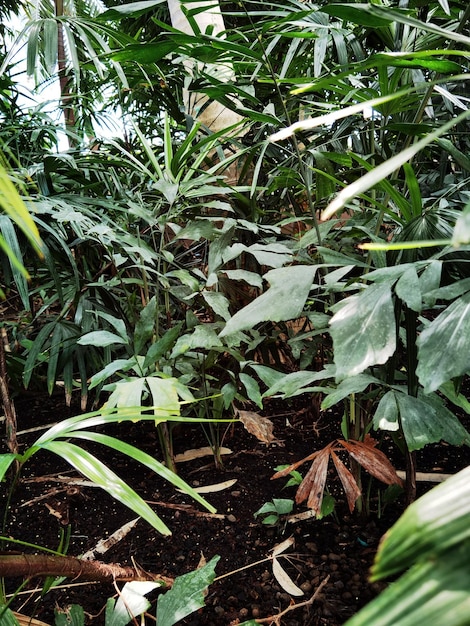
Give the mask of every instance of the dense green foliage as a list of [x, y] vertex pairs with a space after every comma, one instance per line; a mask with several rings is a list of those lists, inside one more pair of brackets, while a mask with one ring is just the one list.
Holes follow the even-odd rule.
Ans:
[[[14, 388], [64, 385], [68, 402], [77, 389], [84, 407], [105, 405], [90, 421], [136, 409], [139, 419], [155, 419], [167, 465], [172, 466], [171, 422], [176, 418], [204, 421], [218, 462], [219, 430], [215, 419], [230, 419], [243, 402], [262, 408], [263, 398], [312, 394], [324, 408], [344, 405], [341, 446], [352, 456], [352, 474], [336, 461], [334, 444], [310, 459], [323, 487], [318, 500], [308, 498], [313, 473], [299, 486], [298, 497], [320, 512], [330, 454], [344, 484], [350, 506], [362, 505], [360, 466], [390, 485], [394, 474], [368, 435], [388, 431], [404, 454], [407, 470], [405, 490], [410, 503], [414, 496], [414, 452], [435, 441], [469, 446], [470, 437], [450, 407], [470, 408], [459, 389], [469, 370], [470, 234], [470, 112], [467, 98], [470, 45], [470, 7], [457, 0], [358, 3], [306, 2], [219, 4], [228, 30], [200, 29], [203, 10], [184, 4], [189, 31], [172, 26], [167, 8], [160, 0], [126, 3], [37, 0], [15, 45], [0, 50], [0, 133], [3, 158], [0, 181], [2, 286], [9, 310], [2, 321], [12, 349], [7, 355], [8, 376]], [[27, 72], [42, 87], [58, 77], [60, 97], [46, 108], [24, 104], [24, 88], [18, 79], [18, 50], [26, 41]], [[64, 456], [74, 455], [74, 466], [84, 471], [84, 450], [51, 433], [21, 457], [13, 450], [2, 456], [2, 473], [44, 447]], [[239, 124], [213, 133], [196, 117], [213, 102], [238, 114]], [[205, 96], [200, 110], [188, 110], [187, 101]], [[27, 203], [33, 222], [28, 221], [14, 185]], [[78, 438], [97, 440], [98, 434], [79, 430]], [[141, 514], [164, 531], [150, 511]], [[107, 438], [101, 444], [126, 447]]]

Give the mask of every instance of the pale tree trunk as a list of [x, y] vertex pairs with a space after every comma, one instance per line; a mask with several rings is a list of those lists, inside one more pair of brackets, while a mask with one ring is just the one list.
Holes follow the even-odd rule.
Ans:
[[[75, 111], [72, 102], [72, 95], [70, 89], [70, 78], [67, 73], [66, 53], [63, 26], [60, 20], [57, 24], [58, 31], [57, 36], [57, 54], [58, 72], [60, 88], [61, 105], [64, 115], [65, 124], [66, 130], [74, 131], [76, 122], [75, 115]], [[63, 0], [55, 0], [55, 11], [56, 17], [60, 17], [64, 15], [64, 9]], [[75, 142], [73, 140], [71, 134], [67, 133], [69, 146], [73, 147]]]
[[[186, 89], [184, 95], [186, 112], [203, 124], [213, 132], [227, 129], [236, 124], [240, 124], [244, 117], [215, 101], [210, 101], [205, 94], [190, 92]], [[188, 4], [188, 9], [199, 9], [206, 6], [206, 9], [196, 14], [194, 18], [201, 33], [207, 33], [213, 36], [224, 37], [225, 26], [218, 0], [203, 0], [199, 2], [192, 2]], [[195, 34], [190, 23], [183, 12], [181, 0], [167, 0], [173, 27], [187, 34]], [[228, 64], [208, 64], [200, 65], [204, 72], [215, 77], [222, 82], [235, 82], [235, 75], [232, 65]], [[190, 76], [197, 74], [198, 61], [187, 60], [185, 66]], [[240, 134], [240, 129], [236, 129], [235, 133]]]

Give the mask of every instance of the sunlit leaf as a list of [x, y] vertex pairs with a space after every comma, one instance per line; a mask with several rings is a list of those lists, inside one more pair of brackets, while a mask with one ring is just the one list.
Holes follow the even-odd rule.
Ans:
[[164, 523], [135, 491], [108, 467], [87, 451], [72, 443], [64, 441], [48, 441], [41, 447], [61, 457], [90, 480], [102, 488], [114, 498], [132, 510], [134, 514], [139, 515], [164, 536], [172, 533]]
[[141, 377], [137, 377], [126, 380], [120, 380], [114, 385], [114, 389], [109, 397], [103, 406], [107, 409], [111, 409], [115, 407], [138, 407], [142, 406], [143, 402], [142, 396], [145, 389], [145, 378]]

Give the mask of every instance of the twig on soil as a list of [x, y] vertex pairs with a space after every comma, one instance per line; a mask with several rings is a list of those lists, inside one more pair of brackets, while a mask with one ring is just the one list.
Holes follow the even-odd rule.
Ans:
[[330, 576], [328, 575], [320, 584], [313, 594], [308, 600], [290, 605], [285, 609], [279, 613], [275, 615], [264, 618], [260, 618], [253, 620], [257, 623], [261, 624], [266, 623], [273, 624], [277, 626], [281, 626], [281, 618], [291, 611], [303, 607], [311, 605], [318, 597], [325, 585], [328, 583]]
[[169, 503], [161, 501], [150, 501], [146, 500], [145, 502], [148, 504], [168, 508], [174, 509], [202, 517], [217, 519], [225, 519], [226, 515], [222, 514], [208, 513], [209, 512], [200, 511], [196, 509], [190, 505], [184, 504], [179, 504]]

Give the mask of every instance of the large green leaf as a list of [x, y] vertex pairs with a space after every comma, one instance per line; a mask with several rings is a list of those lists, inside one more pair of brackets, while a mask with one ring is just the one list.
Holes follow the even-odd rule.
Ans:
[[159, 360], [169, 351], [180, 334], [182, 323], [180, 322], [165, 332], [161, 338], [151, 345], [145, 357], [143, 365], [144, 370], [153, 364], [158, 364]]
[[354, 393], [360, 393], [366, 389], [370, 384], [379, 385], [383, 382], [372, 376], [365, 374], [359, 374], [354, 376], [349, 376], [338, 385], [336, 389], [330, 390], [329, 389], [325, 390], [327, 394], [322, 402], [321, 407], [323, 409], [329, 408]]
[[154, 296], [143, 309], [140, 314], [139, 318], [135, 327], [134, 338], [134, 351], [136, 355], [140, 354], [146, 343], [149, 342], [153, 335], [156, 323], [156, 316], [158, 315], [156, 298]]
[[373, 4], [360, 4], [354, 6], [360, 7], [372, 16], [381, 20], [390, 20], [407, 25], [418, 30], [418, 32], [423, 30], [437, 35], [445, 40], [450, 40], [458, 42], [466, 47], [470, 46], [470, 37], [460, 32], [460, 28], [444, 28], [433, 23], [414, 18], [406, 11], [395, 10], [385, 7]]
[[162, 378], [155, 376], [150, 376], [145, 378], [145, 379], [150, 390], [154, 407], [159, 407], [154, 409], [155, 415], [159, 416], [163, 416], [169, 413], [172, 414], [176, 414], [180, 409], [177, 387], [178, 382], [176, 378]]
[[368, 11], [368, 5], [364, 4], [352, 4], [332, 3], [322, 8], [322, 11], [328, 14], [343, 20], [349, 21], [355, 24], [376, 28], [385, 27], [389, 25], [393, 21], [393, 17], [385, 15], [380, 17], [373, 15]]
[[177, 577], [174, 582], [173, 587], [166, 593], [158, 598], [157, 605], [157, 616], [158, 626], [172, 626], [180, 621], [186, 616], [204, 606], [204, 593], [207, 588], [213, 581], [215, 577], [215, 567], [220, 557], [215, 556], [205, 565], [201, 568], [182, 576]]
[[369, 367], [378, 364], [384, 364], [395, 351], [396, 347], [396, 334], [394, 309], [390, 283], [378, 283], [366, 287], [361, 293], [349, 297], [344, 300], [330, 322], [330, 330], [333, 340], [336, 375], [337, 381], [349, 376], [353, 376], [362, 372]]
[[440, 555], [445, 556], [449, 549], [470, 538], [470, 525], [467, 520], [470, 513], [470, 467], [468, 467], [434, 488], [410, 506], [384, 537], [379, 547], [372, 571], [373, 580], [390, 577], [409, 567], [417, 560]]
[[268, 290], [234, 315], [228, 322], [219, 336], [225, 336], [243, 330], [253, 328], [256, 324], [266, 321], [282, 321], [296, 318], [300, 316], [310, 291], [317, 267], [298, 265], [295, 266], [271, 270], [264, 275], [270, 286]]
[[470, 370], [470, 352], [468, 348], [468, 339], [470, 335], [470, 291], [455, 301], [423, 330], [417, 339], [419, 363], [417, 369], [417, 375], [426, 392], [435, 391], [444, 383], [453, 378], [464, 374]]
[[[326, 369], [319, 372], [302, 370], [297, 372], [293, 372], [280, 376], [279, 379], [275, 379], [275, 381], [263, 395], [263, 397], [270, 397], [276, 394], [281, 394], [285, 397], [290, 397], [305, 392], [305, 388], [313, 382], [320, 381], [333, 376], [334, 374]], [[258, 374], [259, 372], [259, 368], [254, 368]]]
[[173, 359], [186, 352], [193, 349], [205, 349], [210, 350], [216, 347], [222, 347], [223, 345], [215, 331], [220, 327], [216, 324], [207, 323], [198, 325], [191, 334], [185, 334], [178, 338], [171, 354], [171, 358]]
[[92, 331], [84, 335], [79, 339], [77, 343], [81, 345], [91, 345], [97, 347], [106, 347], [111, 345], [122, 344], [127, 344], [128, 340], [116, 334], [109, 331], [103, 330], [97, 331]]
[[441, 398], [435, 394], [426, 395], [422, 394], [418, 397], [411, 396], [406, 393], [391, 389], [381, 400], [377, 408], [374, 418], [374, 427], [383, 430], [394, 431], [398, 430], [400, 422], [406, 440], [407, 446], [410, 451], [421, 449], [427, 444], [445, 441], [453, 445], [459, 446], [465, 444], [470, 446], [470, 435], [465, 429], [454, 414], [446, 408]]
[[19, 622], [11, 610], [4, 605], [0, 604], [0, 610], [1, 622], [2, 626], [20, 626]]
[[135, 514], [140, 516], [144, 519], [159, 532], [164, 535], [170, 535], [171, 531], [138, 494], [133, 489], [108, 467], [87, 451], [70, 442], [53, 440], [44, 443], [41, 447], [61, 457], [90, 480], [110, 494], [114, 498], [132, 510]]
[[175, 42], [166, 40], [156, 43], [130, 44], [123, 49], [112, 53], [110, 56], [114, 61], [121, 62], [129, 61], [131, 62], [147, 64], [155, 63], [177, 48], [177, 44]]
[[129, 359], [119, 359], [115, 360], [110, 363], [104, 368], [92, 376], [88, 388], [90, 390], [97, 386], [106, 380], [106, 379], [111, 377], [114, 373], [119, 372], [124, 373], [133, 367], [137, 366], [137, 361], [134, 356]]
[[470, 558], [470, 526], [468, 522], [470, 511], [470, 468], [466, 468], [429, 492], [412, 504], [383, 538], [378, 550], [372, 570], [372, 580], [389, 578], [404, 570], [408, 570], [401, 578], [394, 582], [380, 595], [344, 625], [347, 626], [411, 626], [422, 623], [428, 626], [468, 626], [470, 611], [470, 571], [468, 565]]
[[8, 215], [0, 215], [0, 232], [9, 250], [14, 256], [17, 262], [13, 262], [10, 264], [12, 275], [17, 287], [23, 307], [26, 311], [30, 311], [29, 290], [27, 279], [27, 274], [23, 265], [23, 256], [20, 247], [15, 229], [13, 225], [13, 221]]
[[145, 386], [145, 378], [141, 377], [135, 377], [119, 381], [110, 387], [109, 385], [105, 388], [114, 387], [114, 389], [104, 405], [105, 408], [124, 407], [138, 407], [142, 405], [142, 396], [146, 387]]
[[[444, 556], [438, 559], [433, 558], [423, 563], [418, 563], [397, 581], [391, 584], [384, 592], [352, 618], [343, 626], [414, 626], [424, 624], [428, 626], [468, 626], [470, 611], [470, 571], [468, 567], [470, 556], [468, 543], [451, 550]], [[412, 534], [413, 539], [418, 539], [420, 535]]]
[[412, 311], [420, 312], [422, 307], [422, 300], [420, 288], [420, 282], [415, 268], [413, 265], [405, 271], [397, 282], [395, 289], [397, 295]]
[[464, 444], [470, 445], [470, 436], [454, 414], [445, 407], [441, 399], [434, 394], [426, 396], [422, 394], [418, 399], [405, 393], [396, 392], [395, 396], [407, 445], [409, 450], [418, 450], [430, 443], [435, 443], [441, 441], [446, 441], [452, 445], [457, 446]]

